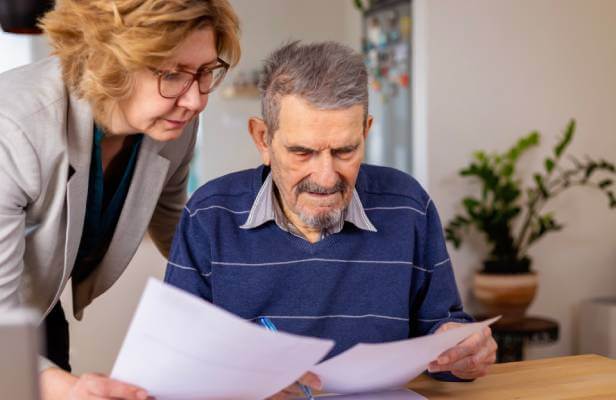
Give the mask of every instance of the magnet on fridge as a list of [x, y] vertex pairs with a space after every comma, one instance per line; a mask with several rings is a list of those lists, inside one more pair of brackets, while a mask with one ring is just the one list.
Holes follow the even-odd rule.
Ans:
[[380, 32], [381, 32], [380, 23], [378, 19], [379, 18], [373, 17], [375, 18], [371, 18], [368, 24], [367, 33], [367, 38], [369, 43], [373, 46], [378, 46], [379, 42]]
[[377, 92], [379, 92], [381, 89], [381, 85], [379, 81], [375, 79], [375, 80], [372, 81], [372, 85], [371, 85], [373, 90]]
[[408, 58], [409, 48], [407, 43], [403, 42], [404, 43], [400, 43], [394, 47], [394, 58], [396, 62], [402, 62], [404, 61]]
[[406, 87], [410, 86], [409, 85], [410, 78], [408, 73], [404, 73], [399, 76], [399, 82], [400, 86]]
[[411, 30], [411, 20], [410, 16], [406, 15], [400, 18], [400, 20], [399, 25], [401, 34], [406, 37], [409, 37]]

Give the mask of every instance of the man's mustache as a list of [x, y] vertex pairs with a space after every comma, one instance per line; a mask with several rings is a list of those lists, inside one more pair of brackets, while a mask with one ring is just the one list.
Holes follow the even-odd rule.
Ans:
[[300, 182], [297, 186], [296, 190], [297, 194], [305, 192], [315, 193], [320, 194], [333, 194], [339, 192], [343, 192], [347, 189], [347, 185], [344, 181], [340, 180], [331, 187], [325, 187], [306, 179]]

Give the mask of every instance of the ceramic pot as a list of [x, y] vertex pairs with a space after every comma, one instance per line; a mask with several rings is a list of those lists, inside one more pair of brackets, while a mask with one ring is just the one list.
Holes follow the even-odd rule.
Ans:
[[538, 279], [537, 274], [533, 272], [518, 274], [490, 274], [481, 272], [477, 272], [474, 277], [473, 284], [473, 292], [475, 297], [483, 308], [482, 312], [490, 316], [499, 315], [503, 315], [503, 319], [512, 320], [519, 319], [523, 317], [527, 309], [534, 299], [538, 285]]

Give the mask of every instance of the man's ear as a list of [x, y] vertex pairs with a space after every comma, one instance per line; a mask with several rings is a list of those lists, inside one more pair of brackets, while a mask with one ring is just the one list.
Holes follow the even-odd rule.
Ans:
[[269, 166], [271, 161], [270, 152], [270, 145], [268, 142], [268, 129], [266, 124], [263, 119], [256, 117], [251, 117], [248, 122], [248, 126], [250, 134], [256, 146], [258, 151], [260, 152], [263, 164]]
[[373, 117], [372, 115], [368, 115], [366, 121], [364, 132], [364, 139], [367, 139], [367, 137], [370, 131], [373, 121]]

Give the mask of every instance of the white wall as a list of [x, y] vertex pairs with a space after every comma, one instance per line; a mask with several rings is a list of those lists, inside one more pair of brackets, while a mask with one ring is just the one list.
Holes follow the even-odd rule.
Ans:
[[[616, 2], [611, 0], [441, 0], [435, 1], [417, 0], [415, 6], [418, 31], [416, 37], [424, 39], [416, 44], [421, 86], [426, 96], [417, 100], [424, 113], [418, 114], [418, 141], [424, 144], [424, 154], [419, 154], [425, 165], [420, 170], [445, 222], [452, 217], [463, 195], [474, 190], [455, 174], [469, 159], [474, 149], [504, 150], [520, 136], [538, 128], [543, 134], [542, 147], [523, 160], [523, 171], [529, 173], [541, 167], [542, 157], [550, 151], [570, 117], [578, 120], [578, 131], [571, 148], [571, 154], [600, 156], [616, 162], [616, 114], [613, 109], [616, 102]], [[591, 191], [575, 189], [552, 202], [551, 208], [566, 226], [562, 232], [548, 235], [531, 250], [534, 266], [541, 276], [538, 297], [529, 310], [531, 314], [555, 318], [560, 322], [561, 338], [557, 344], [541, 348], [531, 348], [528, 353], [531, 358], [572, 354], [576, 349], [575, 333], [577, 320], [576, 310], [582, 299], [595, 296], [616, 294], [616, 212], [608, 210], [605, 198]], [[451, 251], [458, 281], [467, 303], [471, 305], [468, 293], [471, 275], [479, 266], [483, 254], [481, 247], [466, 246], [460, 251]]]
[[0, 73], [16, 67], [41, 59], [47, 55], [48, 50], [45, 38], [41, 35], [27, 35], [6, 33], [0, 29]]

